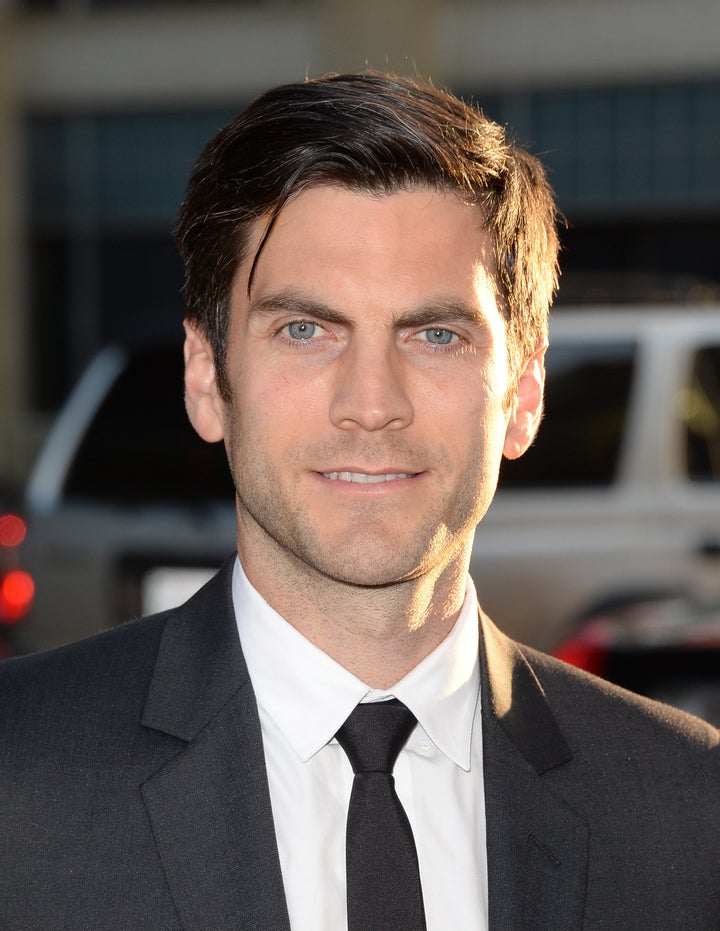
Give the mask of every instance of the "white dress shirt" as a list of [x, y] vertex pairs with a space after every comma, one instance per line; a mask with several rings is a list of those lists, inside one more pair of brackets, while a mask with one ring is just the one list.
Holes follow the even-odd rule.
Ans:
[[372, 690], [304, 637], [267, 604], [250, 584], [237, 560], [233, 578], [233, 600], [241, 643], [258, 703], [274, 821], [292, 931], [340, 931], [347, 928], [345, 869], [345, 827], [353, 776], [349, 760], [333, 736], [358, 702], [398, 698], [413, 712], [419, 722], [393, 769], [397, 792], [409, 818], [417, 848], [428, 931], [482, 931], [487, 928], [487, 870], [479, 683], [477, 602], [472, 582], [468, 580], [465, 602], [454, 628], [438, 648], [390, 690]]

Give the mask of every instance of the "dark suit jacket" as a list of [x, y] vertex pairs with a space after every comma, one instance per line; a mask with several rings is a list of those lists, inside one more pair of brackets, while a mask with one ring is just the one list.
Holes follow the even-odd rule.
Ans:
[[[230, 564], [184, 607], [128, 625], [50, 653], [8, 661], [0, 666], [0, 928], [132, 931], [178, 929], [281, 931], [289, 927], [272, 818], [257, 708], [232, 617]], [[670, 709], [634, 697], [509, 640], [482, 617], [483, 726], [491, 930], [500, 931], [576, 931], [580, 929], [717, 931], [720, 926], [720, 736], [710, 727]]]

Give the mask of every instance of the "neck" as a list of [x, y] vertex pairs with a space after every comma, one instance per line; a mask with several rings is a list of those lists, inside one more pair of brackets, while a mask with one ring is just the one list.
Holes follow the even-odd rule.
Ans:
[[240, 558], [249, 581], [270, 605], [302, 634], [355, 676], [373, 688], [385, 689], [397, 683], [434, 650], [452, 629], [464, 601], [467, 560], [461, 559], [419, 578], [382, 586], [368, 587], [347, 584], [309, 571], [305, 565], [284, 565], [280, 571], [265, 560], [254, 559], [252, 550], [245, 551], [240, 547]]

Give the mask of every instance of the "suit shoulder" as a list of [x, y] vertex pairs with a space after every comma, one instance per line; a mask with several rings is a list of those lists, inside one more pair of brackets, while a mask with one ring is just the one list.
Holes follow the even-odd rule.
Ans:
[[135, 687], [145, 687], [153, 667], [163, 629], [172, 611], [127, 623], [84, 639], [44, 652], [9, 659], [0, 663], [0, 721], [8, 717], [42, 712], [45, 705], [52, 706], [58, 714], [64, 707], [77, 709], [90, 702], [100, 705], [106, 697], [116, 704]]
[[521, 651], [535, 674], [560, 724], [575, 731], [586, 728], [596, 742], [605, 734], [615, 742], [624, 741], [652, 752], [656, 750], [666, 755], [672, 746], [686, 754], [695, 751], [703, 757], [710, 751], [716, 766], [720, 771], [720, 732], [705, 721], [676, 708], [631, 692], [557, 659], [522, 645]]
[[184, 604], [166, 611], [124, 623], [94, 635], [45, 652], [18, 657], [0, 662], [0, 695], [13, 694], [28, 688], [41, 693], [55, 690], [61, 683], [72, 690], [72, 683], [96, 685], [109, 677], [121, 688], [126, 677], [135, 682], [141, 677], [142, 670], [153, 668], [165, 627], [170, 627], [175, 632], [199, 628], [202, 618], [233, 613], [230, 598], [230, 580], [233, 562], [233, 557], [227, 560], [222, 569]]
[[167, 752], [160, 737], [142, 726], [142, 717], [163, 631], [171, 615], [151, 616], [53, 650], [6, 661], [0, 665], [0, 770], [5, 778], [14, 779], [13, 774], [29, 774], [73, 773], [80, 778], [92, 771], [122, 773], [140, 769], [159, 752]]

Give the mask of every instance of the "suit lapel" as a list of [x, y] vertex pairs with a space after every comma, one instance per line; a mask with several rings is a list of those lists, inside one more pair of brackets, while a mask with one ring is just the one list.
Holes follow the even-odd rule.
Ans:
[[518, 928], [524, 931], [551, 928], [555, 931], [574, 931], [582, 925], [588, 854], [589, 832], [587, 824], [548, 784], [547, 773], [570, 762], [572, 755], [547, 702], [539, 682], [519, 647], [498, 631], [487, 618], [481, 618], [483, 705], [483, 737], [487, 832], [490, 929]]
[[160, 858], [183, 927], [216, 931], [243, 928], [272, 931], [290, 930], [273, 822], [257, 707], [239, 644], [230, 597], [232, 559], [215, 578], [167, 621], [143, 717], [143, 725], [186, 740], [186, 746], [143, 784], [142, 791]]

